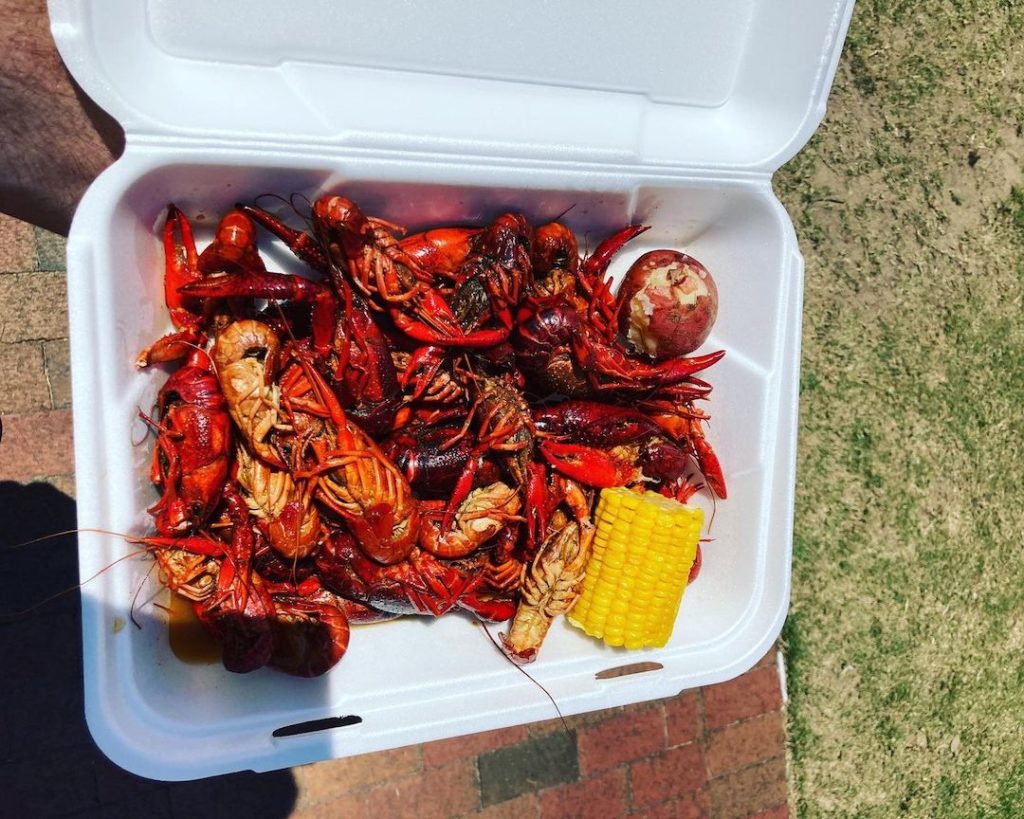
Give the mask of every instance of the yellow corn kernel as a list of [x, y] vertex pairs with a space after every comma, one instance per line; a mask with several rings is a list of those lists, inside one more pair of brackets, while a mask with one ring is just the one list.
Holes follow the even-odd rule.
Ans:
[[593, 549], [580, 597], [567, 618], [572, 624], [609, 645], [633, 649], [664, 646], [670, 637], [696, 553], [703, 520], [703, 511], [653, 493], [646, 493], [618, 487], [602, 490], [596, 513], [596, 530]]

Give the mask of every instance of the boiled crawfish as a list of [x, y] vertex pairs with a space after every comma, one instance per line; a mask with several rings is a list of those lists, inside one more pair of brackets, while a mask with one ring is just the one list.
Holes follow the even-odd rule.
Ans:
[[438, 508], [430, 502], [422, 502], [421, 509], [425, 512], [419, 538], [419, 546], [439, 558], [460, 558], [471, 554], [508, 527], [510, 522], [523, 520], [517, 516], [522, 506], [517, 492], [502, 482], [498, 482], [472, 490], [456, 511], [451, 528], [445, 529], [443, 524], [430, 515], [428, 510]]
[[281, 381], [288, 384], [283, 399], [298, 446], [296, 458], [306, 457], [306, 465], [293, 473], [297, 479], [315, 479], [316, 499], [344, 520], [369, 556], [383, 564], [402, 561], [415, 545], [419, 530], [419, 515], [412, 492], [404, 476], [384, 454], [370, 436], [348, 418], [328, 386], [303, 351], [293, 347], [291, 360]]
[[295, 560], [307, 557], [315, 550], [321, 536], [321, 523], [319, 514], [312, 502], [314, 489], [308, 482], [296, 481], [289, 471], [278, 468], [252, 455], [245, 443], [239, 442], [236, 447], [236, 479], [244, 492], [244, 498], [251, 513], [257, 519], [259, 527], [275, 550], [286, 558]]
[[339, 594], [378, 610], [399, 615], [421, 615], [440, 616], [457, 607], [464, 597], [471, 595], [482, 584], [486, 555], [478, 554], [461, 561], [444, 561], [415, 546], [402, 561], [385, 566], [369, 558], [351, 535], [341, 530], [335, 530], [317, 555], [317, 567], [325, 585]]
[[528, 663], [534, 660], [554, 618], [570, 611], [581, 593], [587, 563], [592, 550], [594, 527], [588, 522], [584, 526], [572, 520], [553, 533], [544, 541], [523, 577], [520, 602], [508, 633], [499, 635], [507, 656], [519, 663]]
[[279, 422], [280, 390], [274, 379], [280, 356], [280, 342], [275, 332], [267, 325], [254, 320], [243, 320], [233, 323], [219, 333], [213, 348], [212, 355], [231, 418], [252, 452], [268, 463], [282, 469], [287, 467], [273, 446], [270, 435]]
[[160, 501], [149, 509], [159, 533], [165, 536], [195, 531], [206, 522], [218, 504], [228, 475], [231, 447], [231, 426], [228, 407], [206, 353], [200, 350], [192, 350], [187, 363], [171, 375], [159, 393], [158, 404], [157, 443], [153, 453], [151, 480], [163, 492]]

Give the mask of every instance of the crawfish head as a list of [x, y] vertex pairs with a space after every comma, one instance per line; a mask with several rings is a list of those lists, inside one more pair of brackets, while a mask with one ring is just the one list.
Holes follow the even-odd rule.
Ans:
[[534, 444], [534, 431], [529, 407], [522, 394], [515, 386], [514, 376], [508, 375], [504, 377], [478, 376], [474, 379], [484, 421], [479, 432], [480, 442], [495, 450], [506, 453], [505, 464], [518, 486], [526, 485], [528, 467], [533, 458]]
[[231, 541], [223, 545], [224, 558], [219, 569], [215, 591], [200, 604], [196, 604], [196, 611], [200, 620], [214, 635], [222, 645], [222, 661], [227, 670], [237, 673], [246, 673], [264, 665], [269, 661], [273, 648], [271, 625], [273, 617], [273, 604], [268, 590], [260, 577], [251, 570], [256, 537], [245, 503], [240, 493], [229, 483], [224, 490], [224, 499], [232, 525]]
[[243, 211], [235, 209], [228, 212], [220, 221], [214, 241], [198, 256], [198, 268], [204, 274], [220, 273], [241, 274], [265, 271], [265, 267], [257, 249], [255, 224]]
[[348, 260], [357, 258], [372, 240], [372, 227], [364, 214], [354, 202], [346, 197], [334, 195], [326, 195], [321, 197], [314, 203], [312, 212], [314, 231], [320, 243], [327, 247], [330, 255], [335, 264], [344, 265]]
[[592, 395], [593, 390], [586, 376], [577, 366], [572, 348], [572, 338], [583, 332], [579, 316], [570, 305], [557, 299], [529, 300], [521, 306], [513, 344], [518, 364], [532, 379], [533, 384], [540, 389], [576, 397]]
[[520, 603], [508, 634], [499, 635], [505, 652], [515, 663], [529, 663], [535, 659], [554, 618], [571, 610], [581, 591], [586, 567], [592, 548], [594, 529], [589, 523], [583, 530], [576, 522], [571, 522], [547, 538], [540, 548], [524, 578]]
[[318, 511], [312, 505], [311, 493], [304, 482], [297, 483], [287, 470], [280, 470], [252, 456], [247, 447], [239, 441], [236, 451], [236, 476], [250, 510], [258, 519], [260, 528], [275, 549], [286, 558], [294, 560], [308, 557], [316, 547], [321, 527]]
[[484, 281], [479, 276], [468, 279], [457, 287], [452, 298], [451, 307], [463, 330], [468, 332], [476, 328], [483, 323], [491, 307], [491, 298]]
[[534, 242], [532, 261], [535, 274], [539, 277], [547, 275], [556, 269], [574, 273], [579, 269], [579, 249], [574, 233], [566, 226], [558, 222], [551, 222], [537, 228], [534, 233]]
[[503, 321], [506, 327], [511, 327], [510, 309], [515, 307], [523, 290], [532, 284], [532, 230], [522, 214], [506, 213], [499, 217], [479, 238], [476, 251], [468, 257], [457, 273], [457, 284], [451, 307], [465, 331], [481, 325], [489, 313]]
[[549, 358], [558, 351], [570, 349], [573, 336], [581, 332], [581, 320], [572, 307], [555, 299], [538, 300], [528, 299], [520, 308], [513, 344], [517, 357], [526, 368], [532, 370], [543, 368]]
[[267, 438], [278, 421], [277, 391], [274, 380], [281, 345], [276, 333], [268, 326], [253, 320], [243, 320], [232, 323], [218, 335], [212, 353], [219, 379], [231, 416], [240, 432], [254, 452], [268, 462], [283, 466]]
[[319, 500], [343, 518], [367, 555], [383, 564], [399, 562], [407, 556], [415, 544], [419, 526], [419, 517], [408, 481], [372, 440], [357, 426], [344, 418], [344, 423], [338, 427], [333, 442], [326, 438], [310, 441], [321, 471], [316, 491]]
[[481, 237], [477, 246], [477, 255], [501, 266], [507, 270], [521, 273], [532, 269], [531, 260], [533, 244], [533, 231], [523, 215], [518, 213], [505, 213], [497, 218]]
[[301, 559], [285, 559], [272, 547], [266, 537], [261, 534], [256, 539], [253, 557], [253, 566], [257, 573], [268, 580], [279, 582], [300, 582], [314, 574], [317, 570], [312, 557]]
[[661, 437], [652, 437], [642, 445], [639, 453], [638, 462], [644, 474], [664, 484], [670, 484], [685, 476], [691, 468], [690, 457], [686, 451], [672, 442]]
[[392, 358], [390, 345], [371, 314], [369, 306], [358, 292], [351, 292], [349, 304], [337, 311], [327, 364], [329, 381], [346, 409], [352, 409], [352, 413], [371, 434], [383, 433], [389, 428], [397, 410], [400, 391], [398, 377]]
[[[226, 562], [222, 563], [216, 592], [195, 607], [198, 618], [221, 644], [223, 665], [229, 671], [236, 673], [247, 673], [264, 666], [270, 659], [273, 648], [271, 628], [273, 616], [273, 604], [267, 591], [258, 575], [237, 571]], [[224, 581], [227, 576], [231, 577], [230, 585]]]

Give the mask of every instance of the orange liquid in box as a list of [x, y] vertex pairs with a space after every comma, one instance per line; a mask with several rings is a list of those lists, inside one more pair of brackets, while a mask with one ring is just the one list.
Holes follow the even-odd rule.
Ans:
[[170, 598], [168, 627], [170, 647], [175, 655], [186, 664], [212, 664], [221, 661], [221, 647], [202, 625], [195, 615], [192, 602], [172, 592]]

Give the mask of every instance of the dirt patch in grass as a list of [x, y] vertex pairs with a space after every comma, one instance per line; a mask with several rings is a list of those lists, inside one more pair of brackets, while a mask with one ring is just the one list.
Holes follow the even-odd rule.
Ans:
[[795, 222], [807, 263], [793, 601], [785, 631], [791, 678], [790, 735], [795, 794], [799, 816], [1012, 817], [1024, 804], [1024, 496], [1024, 6], [1013, 0], [937, 2], [859, 1], [824, 124], [808, 147], [778, 175], [776, 185]]

